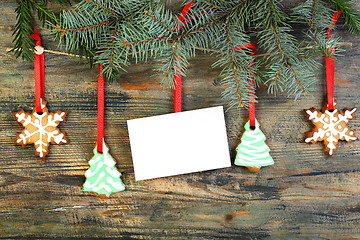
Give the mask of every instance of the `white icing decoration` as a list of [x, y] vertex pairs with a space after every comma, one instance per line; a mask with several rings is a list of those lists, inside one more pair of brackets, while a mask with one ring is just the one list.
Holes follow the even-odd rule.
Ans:
[[44, 109], [46, 106], [45, 101], [42, 100], [44, 99], [40, 98], [40, 101], [41, 109]]
[[85, 191], [90, 191], [104, 194], [108, 196], [113, 192], [122, 191], [125, 189], [125, 185], [122, 182], [120, 178], [121, 174], [115, 167], [116, 161], [110, 156], [108, 147], [103, 140], [103, 153], [99, 153], [96, 146], [93, 151], [95, 156], [89, 161], [90, 168], [85, 172], [85, 176], [87, 179], [83, 186]]
[[250, 131], [249, 126], [249, 122], [246, 123], [245, 127], [245, 131], [241, 140], [241, 142], [237, 148], [237, 155], [235, 161], [235, 165], [246, 166], [259, 167], [266, 166], [275, 164], [273, 160], [269, 153], [270, 149], [265, 142], [266, 138], [260, 129], [260, 125], [256, 119], [255, 124], [255, 129]]
[[[326, 140], [327, 144], [327, 148], [329, 148], [329, 155], [333, 155], [334, 150], [336, 149], [336, 145], [338, 142], [338, 140], [344, 140], [348, 141], [358, 139], [354, 136], [349, 136], [354, 134], [346, 134], [349, 128], [345, 128], [341, 130], [341, 126], [338, 126], [338, 124], [343, 124], [343, 122], [348, 123], [349, 120], [353, 118], [352, 114], [358, 109], [356, 108], [351, 110], [347, 110], [342, 114], [338, 114], [336, 118], [334, 115], [339, 111], [335, 108], [333, 111], [325, 110], [325, 113], [329, 116], [325, 118], [325, 114], [322, 113], [316, 110], [315, 109], [313, 113], [310, 109], [305, 112], [309, 115], [308, 119], [313, 121], [315, 123], [319, 122], [323, 124], [322, 128], [319, 128], [317, 132], [313, 132], [313, 136], [305, 139], [305, 142], [314, 142], [319, 141], [325, 137], [323, 136], [327, 136]], [[318, 113], [320, 115], [318, 118]]]
[[[37, 119], [32, 120], [32, 116], [23, 112], [19, 114], [14, 114], [18, 122], [25, 121], [21, 123], [24, 126], [32, 125], [36, 130], [30, 133], [28, 130], [24, 130], [24, 134], [19, 134], [19, 139], [17, 139], [17, 143], [21, 143], [25, 144], [30, 141], [31, 137], [36, 134], [40, 134], [38, 139], [34, 144], [36, 149], [35, 151], [39, 153], [39, 157], [44, 157], [48, 151], [46, 147], [47, 147], [49, 142], [53, 141], [58, 144], [63, 143], [67, 143], [67, 141], [64, 134], [57, 129], [55, 129], [50, 132], [46, 129], [49, 127], [55, 127], [65, 119], [61, 118], [65, 115], [65, 112], [61, 112], [60, 114], [56, 113], [53, 116], [48, 114], [46, 111], [41, 114], [35, 113], [34, 111], [32, 115]], [[47, 117], [47, 123], [42, 126], [43, 118]], [[46, 105], [42, 103], [42, 109]], [[44, 137], [48, 141], [44, 143]]]

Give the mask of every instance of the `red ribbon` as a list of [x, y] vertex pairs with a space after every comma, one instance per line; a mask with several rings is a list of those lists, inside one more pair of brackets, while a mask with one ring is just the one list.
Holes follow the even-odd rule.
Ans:
[[181, 112], [182, 110], [182, 75], [177, 73], [175, 73], [174, 78], [174, 91], [173, 89], [174, 95], [174, 113]]
[[[255, 121], [256, 117], [255, 108], [255, 103], [256, 102], [253, 101], [249, 102], [249, 104], [248, 112], [249, 112], [250, 127], [254, 128], [255, 127], [256, 127]], [[249, 92], [249, 96], [251, 97], [255, 97], [255, 81], [254, 76], [251, 76], [250, 83]], [[252, 52], [250, 54], [250, 56], [254, 56], [257, 50], [256, 45], [251, 43], [247, 43], [249, 44], [244, 44], [244, 47], [251, 49], [252, 49]], [[250, 66], [253, 66], [254, 64], [253, 60], [250, 64]]]
[[[327, 101], [328, 109], [330, 110], [334, 110], [334, 104], [335, 106], [334, 99], [334, 79], [335, 69], [334, 54], [330, 57], [325, 57], [326, 75], [326, 81], [327, 97]], [[340, 10], [336, 12], [334, 12], [330, 25], [334, 26], [340, 17], [340, 16], [342, 12]], [[331, 37], [331, 28], [327, 28], [327, 33], [329, 40]]]
[[103, 76], [102, 71], [103, 73], [103, 66], [100, 62], [99, 67], [98, 86], [98, 106], [97, 125], [97, 150], [100, 154], [101, 153], [103, 152], [103, 148], [104, 128], [104, 121], [105, 95], [105, 85]]
[[[41, 113], [43, 112], [42, 107], [42, 101], [44, 98], [44, 88], [45, 70], [44, 61], [45, 61], [43, 51], [40, 55], [39, 52], [34, 51], [34, 73], [35, 93], [35, 106], [36, 112]], [[41, 43], [41, 38], [36, 28], [34, 28], [34, 32], [35, 33], [30, 36], [36, 41], [34, 45], [39, 46], [42, 48]]]
[[[249, 103], [248, 112], [249, 116], [250, 126], [251, 128], [255, 128], [256, 126], [255, 121], [256, 117], [255, 108], [255, 103], [256, 102], [252, 101], [250, 102]], [[250, 54], [250, 56], [254, 56], [257, 50], [256, 45], [252, 43], [245, 43], [247, 44], [238, 45], [235, 47], [233, 48], [237, 49], [246, 48], [252, 49], [252, 51]], [[255, 95], [255, 80], [253, 76], [251, 74], [249, 90], [248, 94], [250, 97], [254, 97]], [[249, 63], [249, 65], [250, 67], [254, 65], [254, 63], [253, 61]]]
[[190, 2], [184, 6], [182, 10], [180, 16], [179, 14], [178, 19], [184, 23], [189, 22], [185, 20], [186, 16], [190, 10], [191, 8], [195, 3], [195, 1], [191, 1], [193, 2]]
[[[174, 112], [181, 112], [182, 110], [182, 75], [176, 70], [181, 68], [180, 67], [180, 66], [176, 64], [175, 66], [174, 83]], [[188, 22], [185, 18], [193, 4], [196, 2], [192, 1], [185, 5], [181, 13], [178, 17], [179, 20], [184, 23]], [[179, 24], [176, 27], [175, 31], [176, 31], [184, 26]]]

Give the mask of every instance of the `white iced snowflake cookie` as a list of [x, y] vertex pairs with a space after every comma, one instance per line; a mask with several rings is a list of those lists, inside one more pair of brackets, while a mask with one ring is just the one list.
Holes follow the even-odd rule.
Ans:
[[64, 144], [69, 142], [64, 133], [59, 130], [57, 126], [64, 121], [67, 113], [67, 111], [62, 111], [58, 110], [54, 112], [49, 113], [49, 111], [46, 107], [46, 101], [42, 100], [42, 105], [43, 113], [37, 113], [34, 106], [32, 113], [28, 113], [23, 110], [18, 111], [13, 113], [16, 118], [18, 123], [22, 124], [24, 128], [21, 133], [18, 133], [16, 138], [15, 145], [20, 145], [24, 146], [28, 144], [34, 144], [36, 150], [35, 151], [36, 155], [43, 159], [45, 158], [49, 151], [49, 147], [50, 143], [59, 144], [59, 145]]
[[336, 145], [340, 139], [349, 142], [353, 140], [357, 140], [357, 138], [354, 134], [354, 131], [347, 126], [349, 120], [353, 119], [355, 113], [357, 109], [356, 108], [350, 109], [345, 109], [345, 111], [340, 111], [335, 107], [333, 111], [328, 110], [326, 106], [322, 111], [317, 111], [315, 108], [311, 108], [305, 111], [309, 120], [315, 125], [312, 130], [306, 133], [306, 137], [305, 142], [310, 143], [308, 142], [315, 143], [319, 141], [324, 141], [325, 146], [324, 150], [328, 152], [331, 157], [336, 149]]

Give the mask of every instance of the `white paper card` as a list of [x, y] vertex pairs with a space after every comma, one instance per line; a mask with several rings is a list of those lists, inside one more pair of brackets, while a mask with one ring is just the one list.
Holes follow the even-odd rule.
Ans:
[[223, 106], [209, 108], [143, 118], [130, 120], [127, 121], [131, 148], [136, 181], [169, 176], [228, 167], [231, 166], [226, 129], [223, 108]]

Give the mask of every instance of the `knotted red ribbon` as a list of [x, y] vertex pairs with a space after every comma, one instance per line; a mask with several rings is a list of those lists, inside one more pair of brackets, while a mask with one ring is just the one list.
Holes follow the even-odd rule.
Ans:
[[104, 128], [104, 121], [105, 95], [105, 84], [103, 74], [102, 75], [103, 70], [103, 66], [100, 62], [99, 67], [98, 86], [98, 106], [97, 125], [97, 150], [100, 154], [101, 153], [103, 152], [103, 148]]
[[36, 41], [35, 44], [36, 45], [34, 55], [34, 72], [35, 94], [35, 106], [36, 112], [41, 113], [43, 112], [42, 107], [42, 101], [44, 98], [44, 88], [45, 70], [44, 61], [45, 61], [43, 48], [41, 45], [41, 38], [36, 28], [34, 28], [34, 32], [35, 33], [30, 36]]
[[[174, 112], [181, 112], [182, 110], [182, 76], [179, 72], [178, 74], [178, 69], [180, 69], [180, 65], [175, 65], [174, 84]], [[192, 1], [185, 5], [181, 13], [178, 17], [179, 20], [184, 23], [189, 22], [186, 20], [186, 16], [195, 2], [196, 1]], [[180, 26], [180, 24], [176, 27], [175, 32], [183, 27], [182, 23]]]
[[[334, 104], [335, 106], [334, 99], [334, 79], [335, 69], [334, 54], [330, 57], [325, 57], [326, 75], [326, 81], [327, 97], [327, 101], [328, 109], [330, 110], [334, 110]], [[334, 26], [340, 17], [340, 16], [342, 12], [340, 10], [336, 12], [334, 12], [330, 25]], [[331, 37], [331, 28], [327, 28], [327, 33], [329, 40]], [[333, 49], [331, 49], [331, 52], [333, 52]]]

